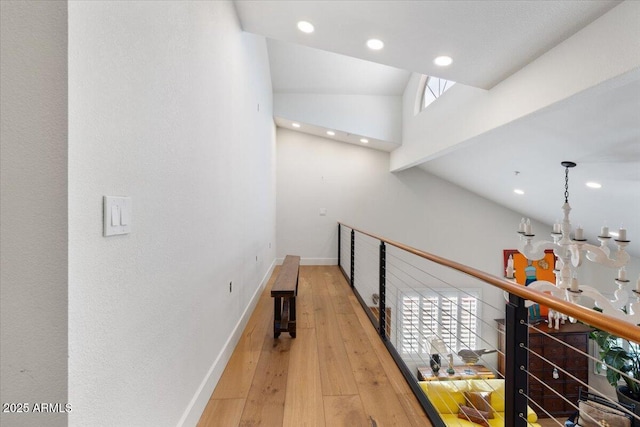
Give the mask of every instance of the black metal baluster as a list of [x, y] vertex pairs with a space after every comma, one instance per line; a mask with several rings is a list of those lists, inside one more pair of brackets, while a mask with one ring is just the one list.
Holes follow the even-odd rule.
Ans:
[[383, 340], [386, 340], [386, 248], [385, 243], [381, 241], [380, 244], [379, 275], [379, 333]]
[[350, 277], [350, 284], [353, 289], [354, 286], [354, 278], [355, 256], [355, 232], [352, 228], [351, 235], [351, 256]]
[[528, 327], [527, 323], [528, 311], [523, 298], [510, 294], [510, 299], [506, 306], [505, 339], [506, 346], [505, 353], [505, 423], [515, 427], [526, 426], [528, 386], [527, 370], [528, 366]]
[[342, 224], [338, 223], [338, 261], [337, 263], [339, 268], [341, 268], [341, 225]]

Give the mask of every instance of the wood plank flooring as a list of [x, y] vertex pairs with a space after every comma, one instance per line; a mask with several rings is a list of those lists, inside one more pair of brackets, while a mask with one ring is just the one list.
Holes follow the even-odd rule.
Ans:
[[273, 302], [270, 296], [270, 289], [279, 271], [277, 266], [198, 424], [199, 427], [268, 426], [326, 426], [335, 427], [432, 426], [342, 275], [337, 266], [301, 266], [297, 302], [297, 338], [291, 339], [286, 332], [277, 339], [273, 339]]

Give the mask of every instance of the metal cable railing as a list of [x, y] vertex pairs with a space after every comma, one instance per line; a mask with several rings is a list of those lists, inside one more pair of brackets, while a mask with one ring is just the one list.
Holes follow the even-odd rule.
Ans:
[[[502, 420], [505, 426], [537, 426], [537, 418], [546, 418], [560, 426], [575, 412], [588, 421], [595, 416], [584, 407], [594, 403], [583, 397], [588, 392], [609, 405], [609, 410], [627, 414], [631, 426], [640, 427], [640, 419], [631, 407], [625, 407], [610, 397], [612, 393], [603, 377], [595, 373], [601, 366], [628, 378], [627, 369], [605, 364], [594, 354], [590, 331], [605, 331], [629, 342], [634, 349], [640, 341], [640, 328], [590, 309], [569, 304], [559, 299], [469, 267], [339, 223], [339, 265], [358, 299], [428, 415], [435, 426], [456, 425], [454, 419], [486, 421], [491, 418]], [[529, 321], [527, 307], [531, 302], [544, 305], [578, 321], [575, 325], [568, 322], [557, 330]], [[506, 304], [495, 303], [504, 295]]]

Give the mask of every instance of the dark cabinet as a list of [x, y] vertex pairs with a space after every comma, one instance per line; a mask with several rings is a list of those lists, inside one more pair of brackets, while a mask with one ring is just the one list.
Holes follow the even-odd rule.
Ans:
[[[547, 328], [546, 324], [539, 325], [538, 329], [529, 328], [529, 387], [529, 397], [553, 416], [567, 416], [575, 412], [575, 408], [548, 388], [553, 389], [570, 402], [576, 404], [581, 383], [588, 384], [589, 366], [587, 355], [589, 346], [588, 337], [591, 328], [582, 324], [572, 324], [567, 322], [557, 330]], [[498, 367], [499, 372], [504, 376], [504, 354], [505, 350], [504, 319], [496, 319], [499, 330], [499, 344]], [[558, 379], [554, 378], [554, 368], [556, 364], [573, 376], [566, 374], [560, 370], [557, 371]], [[541, 417], [545, 416], [541, 411], [537, 411]]]

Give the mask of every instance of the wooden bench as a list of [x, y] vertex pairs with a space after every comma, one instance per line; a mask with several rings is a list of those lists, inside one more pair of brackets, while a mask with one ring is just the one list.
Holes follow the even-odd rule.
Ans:
[[296, 308], [295, 299], [297, 294], [300, 256], [287, 255], [284, 260], [277, 278], [271, 289], [271, 296], [274, 297], [274, 338], [278, 338], [281, 332], [288, 332], [292, 338], [296, 338]]

